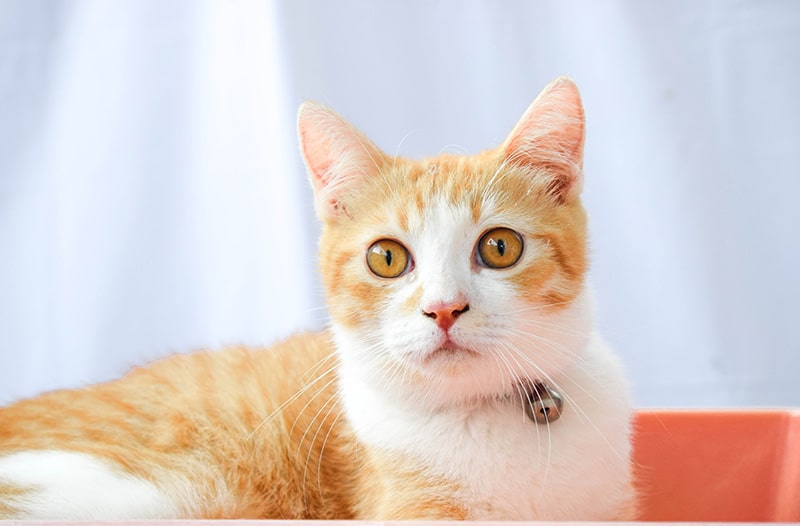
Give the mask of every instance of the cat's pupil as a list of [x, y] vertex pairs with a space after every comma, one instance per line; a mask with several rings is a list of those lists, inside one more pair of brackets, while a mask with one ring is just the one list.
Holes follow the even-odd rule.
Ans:
[[506, 249], [506, 245], [503, 239], [499, 239], [497, 242], [497, 249], [500, 256], [504, 256], [504, 254]]
[[392, 252], [391, 250], [387, 250], [385, 256], [386, 262], [388, 267], [391, 267], [392, 261]]

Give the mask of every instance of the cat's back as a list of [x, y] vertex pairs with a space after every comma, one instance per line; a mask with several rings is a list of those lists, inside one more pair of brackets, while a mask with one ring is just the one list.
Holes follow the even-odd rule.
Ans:
[[[338, 498], [319, 499], [327, 478], [334, 477], [319, 460], [324, 451], [326, 460], [346, 449], [349, 433], [339, 416], [332, 344], [326, 333], [297, 335], [269, 348], [236, 347], [169, 357], [133, 370], [120, 380], [81, 389], [57, 391], [0, 408], [0, 515], [15, 516], [9, 503], [30, 500], [32, 487], [46, 487], [58, 478], [58, 471], [84, 470], [93, 474], [85, 483], [103, 485], [108, 490], [123, 480], [142, 480], [138, 493], [153, 506], [153, 517], [298, 517], [313, 511], [335, 516], [347, 515]], [[140, 517], [132, 508], [121, 516]], [[65, 517], [64, 508], [56, 510], [56, 516]]]
[[[0, 443], [5, 454], [18, 446], [27, 449], [37, 446], [37, 439], [45, 446], [47, 440], [41, 432], [42, 428], [51, 430], [50, 436], [61, 446], [69, 436], [75, 441], [81, 434], [90, 435], [95, 442], [99, 434], [110, 440], [129, 440], [138, 435], [134, 427], [157, 415], [162, 418], [151, 423], [159, 428], [178, 429], [190, 421], [197, 427], [202, 419], [228, 427], [241, 426], [243, 431], [253, 432], [276, 409], [312, 380], [325, 372], [328, 380], [333, 380], [333, 358], [328, 336], [324, 333], [297, 335], [273, 346], [264, 348], [240, 346], [170, 356], [133, 369], [120, 379], [83, 388], [54, 391], [0, 408]], [[151, 445], [160, 440], [170, 442], [162, 434], [154, 431], [152, 425], [139, 436]], [[118, 430], [103, 418], [116, 414]], [[320, 378], [319, 387], [326, 383]], [[66, 429], [73, 427], [72, 431], [68, 435]]]

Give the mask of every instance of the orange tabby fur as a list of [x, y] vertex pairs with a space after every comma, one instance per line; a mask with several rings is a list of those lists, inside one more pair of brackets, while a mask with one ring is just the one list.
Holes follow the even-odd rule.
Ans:
[[[71, 451], [92, 454], [160, 487], [183, 503], [180, 518], [369, 519], [467, 519], [465, 503], [456, 501], [454, 483], [435, 478], [407, 458], [371, 448], [358, 440], [342, 413], [332, 334], [324, 332], [295, 336], [266, 350], [241, 347], [176, 356], [134, 370], [120, 380], [75, 390], [53, 392], [0, 409], [0, 456], [20, 451]], [[517, 144], [519, 132], [512, 132], [510, 143], [470, 157], [444, 155], [420, 161], [387, 157], [359, 134], [371, 162], [357, 166], [338, 165], [316, 156], [306, 159], [318, 196], [317, 209], [323, 223], [319, 261], [332, 319], [341, 326], [354, 330], [376, 322], [371, 307], [379, 304], [398, 281], [376, 279], [365, 270], [363, 240], [371, 240], [390, 222], [402, 230], [424, 219], [424, 212], [438, 200], [468, 204], [473, 221], [479, 220], [485, 208], [501, 204], [504, 217], [513, 220], [521, 235], [538, 243], [537, 256], [507, 273], [516, 290], [544, 309], [560, 311], [582, 292], [587, 265], [586, 218], [578, 194], [583, 127], [533, 137], [531, 144]], [[0, 482], [0, 519], [16, 516], [16, 505], [31, 489]], [[329, 170], [352, 171], [342, 185], [368, 171], [375, 173], [359, 181], [358, 192], [327, 191]], [[424, 289], [420, 282], [401, 308], [409, 313], [419, 311]], [[569, 81], [559, 80], [544, 91], [556, 93], [566, 85], [567, 96], [578, 95]], [[301, 136], [301, 141], [333, 141]], [[414, 381], [426, 381], [409, 370]], [[583, 115], [577, 98], [575, 114]], [[336, 153], [337, 144], [324, 144]]]
[[[336, 298], [328, 304], [333, 317], [345, 326], [354, 327], [372, 321], [370, 311], [362, 306], [376, 304], [393, 282], [375, 280], [364, 274], [362, 266], [364, 247], [352, 244], [366, 226], [385, 223], [393, 217], [402, 228], [408, 224], [410, 212], [420, 214], [439, 196], [450, 202], [469, 202], [473, 217], [479, 217], [485, 191], [490, 184], [504, 204], [504, 214], [521, 218], [528, 228], [523, 234], [546, 241], [549, 255], [536, 260], [536, 264], [515, 273], [513, 279], [519, 290], [539, 294], [541, 302], [557, 308], [566, 304], [580, 291], [588, 267], [586, 241], [586, 215], [579, 200], [559, 204], [550, 192], [552, 172], [542, 172], [541, 177], [531, 176], [528, 168], [505, 164], [499, 150], [492, 150], [470, 157], [443, 155], [422, 161], [395, 158], [379, 166], [381, 176], [364, 182], [357, 196], [353, 196], [345, 203], [348, 211], [336, 222], [324, 222], [321, 246], [321, 264], [322, 276], [330, 298]], [[493, 176], [501, 170], [506, 176], [497, 179]], [[408, 304], [414, 306], [413, 297]]]
[[[111, 461], [146, 480], [168, 468], [194, 481], [201, 481], [203, 509], [185, 509], [185, 518], [279, 518], [283, 519], [432, 518], [463, 515], [456, 505], [437, 495], [421, 499], [421, 484], [429, 494], [433, 481], [422, 478], [412, 466], [398, 465], [391, 478], [376, 479], [375, 465], [384, 466], [400, 462], [371, 451], [357, 442], [339, 413], [331, 342], [325, 333], [297, 336], [269, 349], [230, 348], [222, 351], [178, 355], [132, 371], [121, 380], [80, 389], [54, 392], [0, 409], [0, 451], [7, 453], [26, 450], [62, 450], [88, 453]], [[25, 489], [0, 484], [0, 502], [25, 493]], [[0, 506], [0, 519], [13, 515], [13, 508]]]

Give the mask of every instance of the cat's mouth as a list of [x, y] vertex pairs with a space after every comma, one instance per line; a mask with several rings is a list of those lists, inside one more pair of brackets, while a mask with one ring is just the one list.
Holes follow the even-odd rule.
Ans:
[[466, 359], [477, 356], [480, 354], [473, 350], [456, 345], [449, 342], [428, 353], [424, 359], [425, 363], [436, 361], [453, 361]]

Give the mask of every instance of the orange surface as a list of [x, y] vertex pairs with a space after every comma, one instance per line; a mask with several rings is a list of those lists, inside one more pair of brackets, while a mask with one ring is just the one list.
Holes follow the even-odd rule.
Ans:
[[786, 521], [800, 521], [800, 411], [763, 410], [758, 411], [640, 411], [635, 418], [634, 456], [636, 480], [641, 494], [640, 520], [655, 521], [733, 522], [738, 521], [761, 522]]
[[[721, 522], [800, 522], [800, 410], [696, 411], [643, 411], [638, 412], [634, 421], [634, 470], [640, 494], [640, 521], [650, 521], [710, 523]], [[402, 526], [408, 522], [288, 521], [235, 521], [236, 526], [297, 526], [305, 523], [320, 526], [346, 526], [351, 523], [366, 526]], [[213, 526], [214, 521], [125, 521], [113, 523], [97, 522], [93, 525], [135, 526]], [[537, 523], [528, 522], [506, 523], [471, 522], [449, 523], [424, 521], [413, 523], [417, 526], [469, 524], [473, 526], [532, 525]], [[26, 526], [35, 526], [42, 523], [26, 522]], [[59, 522], [46, 525], [70, 523]]]

